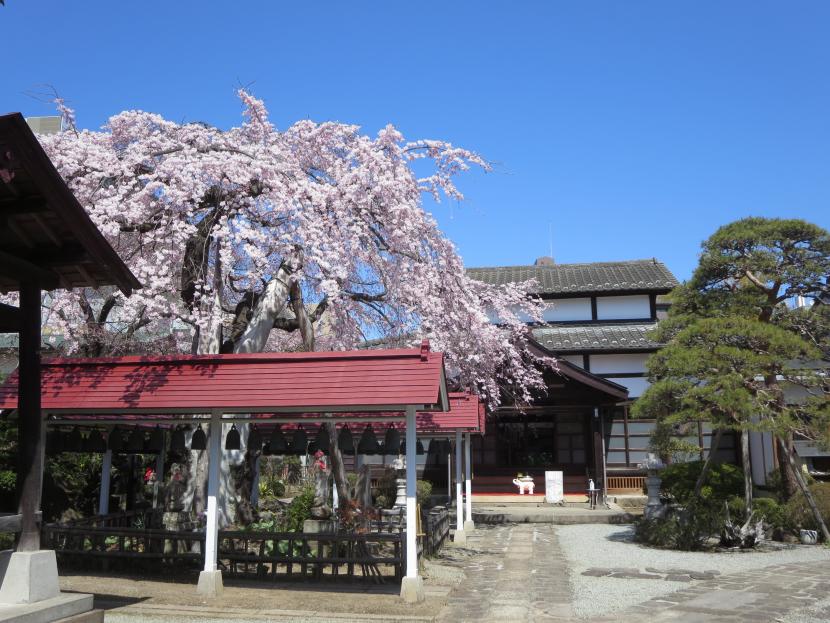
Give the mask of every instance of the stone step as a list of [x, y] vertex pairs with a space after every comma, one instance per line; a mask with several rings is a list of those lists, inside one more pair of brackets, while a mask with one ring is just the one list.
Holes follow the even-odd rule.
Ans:
[[[27, 604], [0, 604], [0, 623], [54, 623], [58, 622], [73, 623], [99, 623], [103, 621], [103, 611], [96, 611], [100, 614], [93, 614], [93, 595], [70, 593], [61, 593], [58, 597]], [[82, 618], [88, 615], [93, 618]]]

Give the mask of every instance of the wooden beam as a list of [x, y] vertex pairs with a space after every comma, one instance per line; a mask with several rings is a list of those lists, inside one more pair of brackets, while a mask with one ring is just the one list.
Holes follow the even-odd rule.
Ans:
[[20, 289], [20, 301], [21, 321], [19, 347], [18, 386], [18, 513], [22, 516], [17, 551], [36, 551], [40, 549], [40, 528], [37, 523], [36, 515], [40, 511], [44, 454], [44, 443], [41, 407], [41, 288], [24, 282]]
[[4, 332], [15, 333], [19, 332], [21, 324], [21, 317], [19, 308], [6, 304], [0, 302], [0, 333]]
[[14, 279], [19, 283], [27, 282], [39, 284], [42, 289], [53, 289], [57, 287], [59, 283], [58, 275], [48, 270], [42, 268], [22, 258], [0, 250], [0, 275]]

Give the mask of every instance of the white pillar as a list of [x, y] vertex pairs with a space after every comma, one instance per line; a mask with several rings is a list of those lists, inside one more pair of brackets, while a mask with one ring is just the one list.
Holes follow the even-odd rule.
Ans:
[[418, 574], [417, 539], [417, 525], [416, 474], [417, 470], [416, 457], [416, 408], [412, 406], [406, 409], [406, 570], [401, 587], [401, 597], [407, 602], [411, 603], [423, 601], [425, 597], [422, 579]]
[[447, 469], [448, 484], [447, 493], [447, 501], [449, 505], [452, 500], [452, 453], [451, 448], [447, 455], [447, 462], [448, 460]]
[[471, 463], [471, 437], [470, 433], [465, 433], [465, 498], [466, 496], [464, 530], [467, 535], [474, 530], [474, 523], [472, 517], [472, 504], [471, 481], [472, 468]]
[[204, 569], [200, 574], [197, 590], [198, 593], [207, 596], [218, 596], [222, 591], [223, 587], [221, 571], [217, 569], [218, 547], [218, 503], [222, 435], [222, 414], [220, 410], [212, 410], [209, 434], [208, 496], [206, 516], [205, 551], [205, 558]]
[[456, 429], [455, 438], [455, 461], [456, 483], [456, 531], [454, 535], [454, 542], [461, 543], [465, 543], [466, 541], [463, 524], [464, 520], [463, 515], [462, 470], [462, 432]]
[[109, 511], [109, 505], [112, 457], [112, 450], [107, 449], [103, 456], [101, 476], [101, 482], [99, 496], [99, 515], [106, 515]]

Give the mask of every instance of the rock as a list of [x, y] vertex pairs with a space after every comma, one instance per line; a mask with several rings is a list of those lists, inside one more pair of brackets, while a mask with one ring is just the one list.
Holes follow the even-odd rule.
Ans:
[[666, 581], [683, 582], [691, 582], [691, 577], [686, 574], [669, 574], [664, 578]]
[[717, 575], [721, 575], [721, 572], [718, 570], [707, 570], [703, 573], [714, 575], [717, 576]]
[[609, 569], [595, 568], [591, 568], [581, 573], [581, 575], [591, 577], [603, 577], [608, 576], [613, 572]]
[[713, 574], [701, 572], [694, 572], [689, 574], [690, 577], [695, 580], [711, 580], [715, 578], [715, 575]]

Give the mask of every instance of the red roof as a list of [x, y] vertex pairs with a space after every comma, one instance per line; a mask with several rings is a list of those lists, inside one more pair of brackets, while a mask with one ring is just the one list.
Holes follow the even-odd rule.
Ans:
[[[419, 434], [437, 434], [457, 431], [483, 433], [485, 408], [478, 398], [468, 392], [449, 392], [449, 411], [419, 411], [416, 415], [416, 429]], [[365, 424], [370, 424], [377, 434], [382, 434], [388, 426], [401, 429], [405, 429], [405, 422], [400, 421], [400, 413], [380, 412], [350, 412], [351, 424], [362, 428]], [[303, 425], [301, 421], [293, 420], [291, 424], [281, 426], [285, 430], [290, 430]], [[257, 414], [251, 422], [256, 423], [258, 419], [266, 420], [270, 417], [266, 414]], [[297, 414], [301, 420], [304, 415], [316, 421], [314, 414]], [[262, 430], [270, 430], [271, 426], [266, 424]]]
[[[426, 409], [448, 409], [442, 353], [431, 352], [427, 343], [420, 348], [409, 349], [298, 353], [265, 353], [222, 355], [193, 355], [75, 359], [68, 358], [47, 360], [42, 364], [42, 410], [55, 413], [206, 413], [215, 407], [229, 413], [274, 412], [400, 411], [410, 404]], [[14, 372], [0, 388], [0, 410], [17, 408], [17, 376]]]

